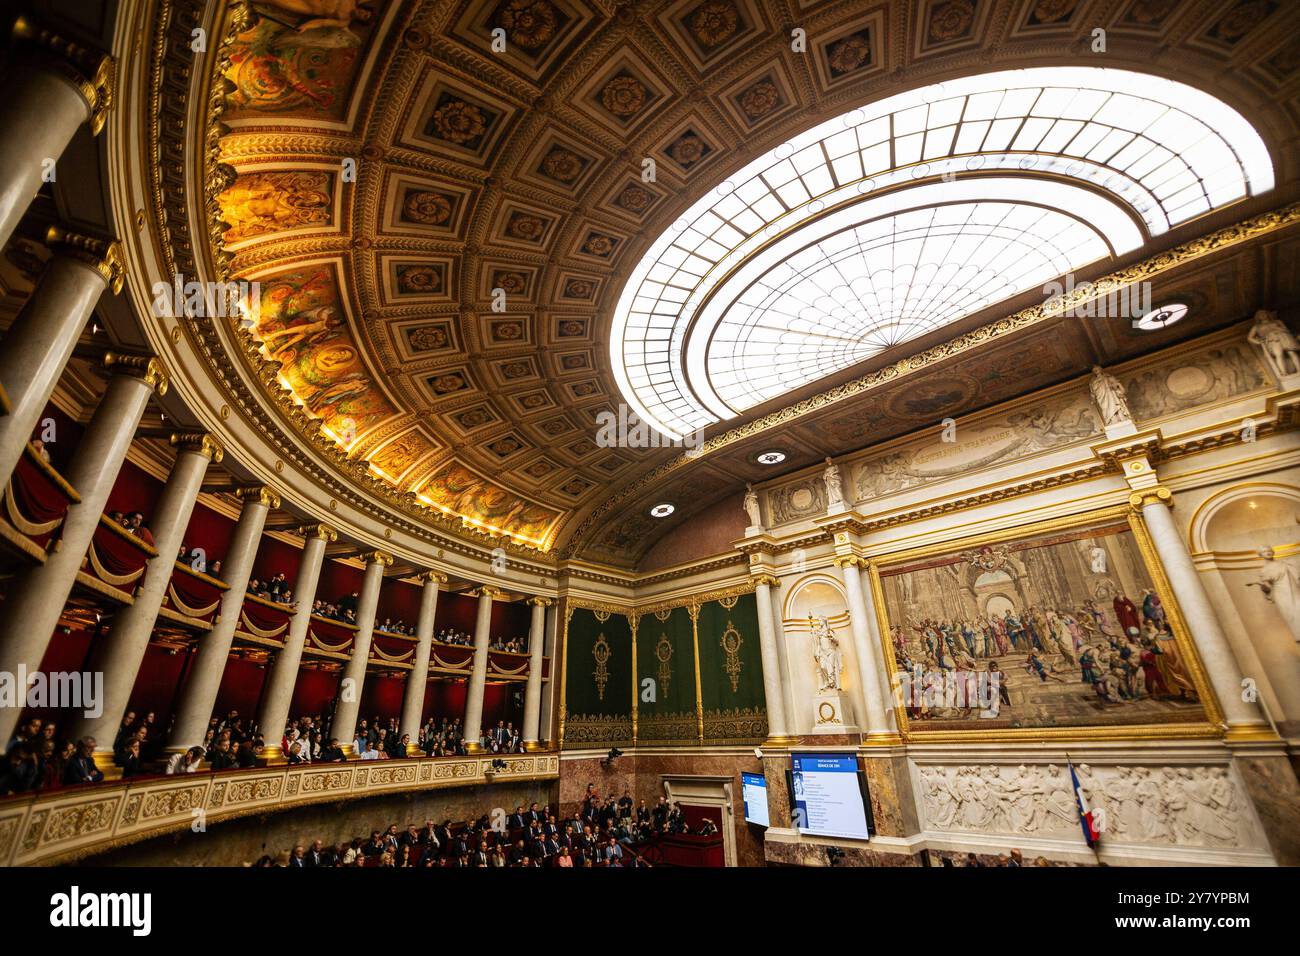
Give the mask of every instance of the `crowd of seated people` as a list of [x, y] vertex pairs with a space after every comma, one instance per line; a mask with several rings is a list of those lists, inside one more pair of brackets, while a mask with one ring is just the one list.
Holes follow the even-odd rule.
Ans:
[[[159, 726], [155, 712], [140, 713], [128, 710], [113, 741], [114, 763], [121, 768], [123, 778], [159, 773], [172, 774], [254, 768], [265, 758], [266, 741], [255, 722], [245, 720], [236, 709], [211, 717], [201, 744], [165, 758], [163, 748], [168, 728]], [[55, 723], [33, 718], [22, 723], [6, 747], [4, 766], [0, 766], [0, 795], [100, 781], [105, 778], [92, 759], [96, 744], [92, 738], [78, 741], [59, 739]], [[291, 765], [345, 761], [346, 757], [338, 739], [329, 735], [329, 715], [308, 715], [291, 719], [283, 730], [278, 744], [281, 755]], [[397, 718], [362, 718], [353, 745], [360, 760], [407, 758], [410, 735], [401, 732]], [[469, 755], [460, 717], [430, 717], [418, 732], [418, 755], [433, 757]], [[512, 722], [498, 721], [494, 727], [484, 728], [478, 740], [483, 753], [522, 753], [521, 731]]]
[[264, 580], [250, 578], [246, 587], [246, 593], [291, 608], [295, 607], [295, 600], [284, 573], [279, 572]]
[[397, 823], [332, 847], [317, 839], [310, 847], [300, 845], [282, 852], [277, 860], [265, 855], [253, 865], [263, 867], [313, 868], [318, 867], [370, 867], [393, 868], [420, 867], [593, 867], [636, 868], [650, 866], [637, 851], [631, 830], [620, 821], [598, 826], [578, 818], [559, 820], [556, 813], [535, 803], [528, 808], [520, 806], [494, 829], [488, 814], [455, 825], [449, 818], [440, 824], [428, 819], [422, 827], [412, 823], [403, 830]]
[[151, 532], [145, 524], [143, 515], [139, 512], [124, 513], [119, 511], [109, 511], [108, 518], [132, 535], [140, 538], [151, 546], [155, 543]]

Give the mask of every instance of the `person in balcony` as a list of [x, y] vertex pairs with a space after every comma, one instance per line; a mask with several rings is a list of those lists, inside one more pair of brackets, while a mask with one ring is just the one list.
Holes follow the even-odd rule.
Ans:
[[187, 751], [175, 753], [168, 761], [165, 771], [167, 775], [172, 775], [197, 772], [202, 764], [204, 752], [201, 747], [191, 747]]
[[151, 546], [155, 543], [152, 533], [144, 523], [144, 518], [142, 513], [138, 512], [133, 512], [128, 516], [126, 528], [132, 534], [138, 537]]
[[121, 763], [122, 775], [124, 779], [142, 775], [146, 773], [141, 754], [141, 743], [139, 737], [131, 740]]
[[215, 771], [231, 769], [236, 766], [236, 757], [231, 748], [231, 742], [228, 736], [222, 735], [218, 739], [215, 749], [209, 756], [210, 768]]
[[101, 782], [104, 778], [101, 771], [96, 767], [93, 757], [94, 750], [97, 742], [94, 737], [86, 737], [78, 745], [76, 754], [69, 763], [65, 771], [64, 778], [65, 785], [72, 785]]

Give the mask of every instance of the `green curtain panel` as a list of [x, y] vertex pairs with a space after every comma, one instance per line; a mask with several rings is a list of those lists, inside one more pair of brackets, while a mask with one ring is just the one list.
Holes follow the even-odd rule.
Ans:
[[698, 731], [692, 622], [687, 607], [678, 607], [671, 610], [644, 614], [639, 618], [637, 644], [638, 724], [637, 729], [638, 743], [692, 743], [698, 741]]
[[568, 621], [565, 685], [565, 705], [564, 750], [630, 744], [632, 733], [631, 709], [632, 697], [632, 645], [630, 624], [625, 616], [576, 608]]
[[746, 743], [766, 739], [767, 723], [755, 596], [751, 593], [732, 599], [707, 602], [701, 606], [698, 621], [698, 636], [705, 739], [716, 742]]

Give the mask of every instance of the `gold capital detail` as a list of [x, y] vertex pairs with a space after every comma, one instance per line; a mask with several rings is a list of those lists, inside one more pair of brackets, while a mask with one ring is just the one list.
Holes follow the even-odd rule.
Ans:
[[551, 599], [540, 596], [531, 597], [527, 602], [528, 604], [533, 606], [548, 607], [553, 603]]
[[859, 556], [851, 555], [834, 558], [834, 562], [836, 566], [842, 569], [851, 566], [862, 569], [868, 566], [867, 560]]
[[104, 127], [108, 111], [113, 105], [116, 74], [114, 61], [110, 56], [83, 47], [40, 25], [26, 16], [20, 16], [15, 20], [12, 30], [13, 37], [44, 49], [53, 55], [55, 66], [74, 83], [91, 110], [90, 125], [92, 134], [97, 135]]
[[220, 442], [211, 434], [204, 432], [177, 432], [170, 435], [170, 443], [182, 451], [187, 451], [199, 454], [216, 463], [220, 463], [224, 456], [224, 449]]
[[1167, 487], [1157, 486], [1132, 492], [1129, 497], [1130, 508], [1136, 512], [1140, 512], [1146, 504], [1157, 502], [1172, 507], [1172, 493]]
[[331, 543], [337, 541], [337, 532], [327, 524], [321, 523], [308, 523], [294, 528], [293, 532], [305, 538], [318, 538]]
[[602, 631], [598, 636], [594, 644], [592, 652], [596, 665], [593, 677], [596, 684], [599, 700], [603, 701], [604, 693], [609, 676], [607, 664], [612, 654], [612, 648]]
[[108, 351], [102, 360], [105, 368], [115, 373], [125, 374], [140, 378], [153, 389], [158, 396], [166, 395], [169, 382], [166, 372], [157, 358], [149, 356], [130, 356]]
[[234, 493], [238, 499], [245, 502], [252, 501], [258, 501], [273, 510], [280, 508], [281, 502], [279, 495], [265, 485], [253, 485], [237, 488]]
[[779, 587], [780, 581], [776, 576], [767, 574], [755, 576], [752, 580], [756, 587], [760, 586]]
[[445, 585], [448, 580], [447, 574], [430, 570], [423, 572], [417, 576], [417, 580], [428, 583], [436, 583], [440, 585]]
[[393, 557], [387, 553], [380, 550], [369, 551], [360, 555], [367, 565], [374, 564], [380, 564], [387, 567], [392, 565], [394, 561]]

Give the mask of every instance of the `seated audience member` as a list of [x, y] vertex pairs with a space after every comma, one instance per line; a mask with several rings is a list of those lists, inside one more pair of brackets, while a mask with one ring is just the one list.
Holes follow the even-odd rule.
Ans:
[[204, 751], [201, 747], [191, 747], [187, 751], [175, 753], [168, 761], [165, 772], [169, 775], [198, 772], [203, 761]]
[[86, 737], [78, 745], [77, 753], [69, 763], [65, 771], [64, 784], [71, 785], [99, 782], [104, 779], [103, 774], [96, 766], [93, 757], [96, 742], [94, 738]]
[[123, 779], [146, 774], [141, 757], [141, 745], [139, 739], [134, 739], [129, 743], [121, 765]]

